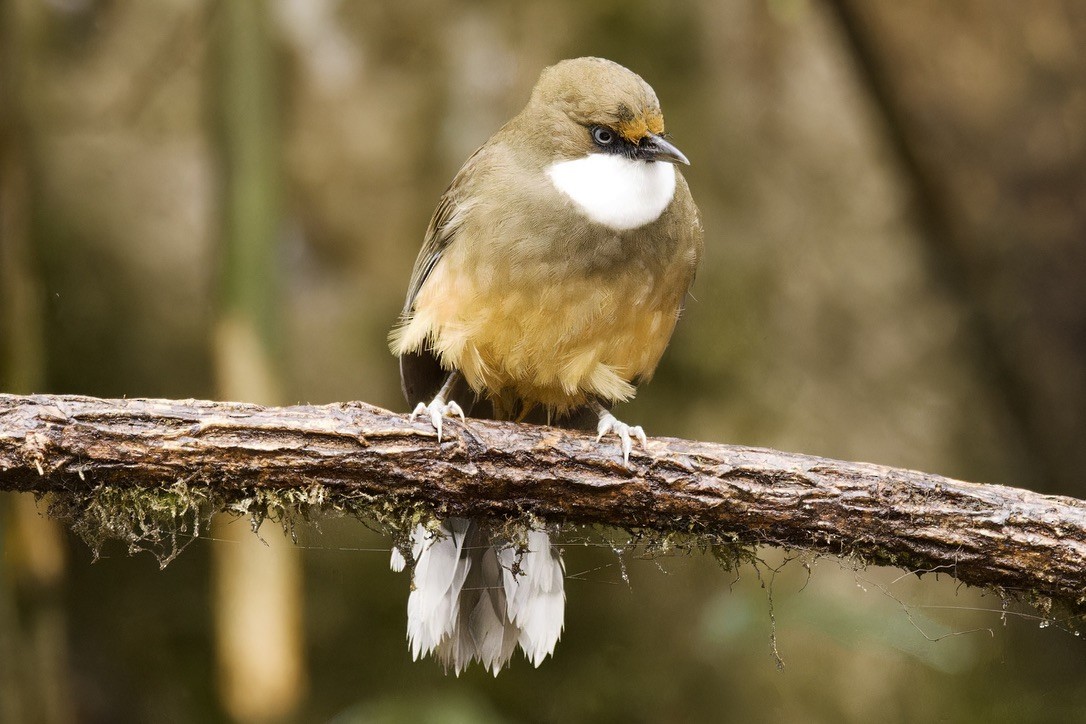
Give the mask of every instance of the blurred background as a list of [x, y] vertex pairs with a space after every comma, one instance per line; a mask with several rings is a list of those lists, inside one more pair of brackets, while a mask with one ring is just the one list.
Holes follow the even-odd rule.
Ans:
[[[775, 447], [1086, 498], [1086, 4], [1073, 0], [865, 3], [858, 0], [701, 0], [689, 3], [273, 0], [4, 0], [0, 10], [0, 391], [324, 403], [355, 398], [402, 411], [396, 364], [385, 343], [435, 201], [465, 158], [524, 103], [540, 69], [562, 58], [592, 54], [623, 62], [655, 87], [675, 141], [694, 162], [686, 173], [707, 230], [707, 250], [693, 296], [657, 376], [619, 416], [655, 434]], [[456, 680], [431, 661], [411, 663], [404, 639], [408, 579], [387, 571], [389, 542], [355, 521], [327, 520], [301, 529], [297, 546], [267, 524], [259, 541], [242, 521], [220, 520], [163, 572], [151, 556], [110, 549], [93, 565], [88, 547], [40, 515], [31, 496], [0, 495], [0, 722], [298, 722], [1086, 721], [1086, 645], [1075, 635], [949, 580], [765, 550], [763, 565], [726, 572], [705, 555], [645, 560], [638, 545], [617, 549], [585, 530], [567, 533], [567, 628], [554, 658], [535, 671], [520, 657], [497, 680], [475, 668]]]

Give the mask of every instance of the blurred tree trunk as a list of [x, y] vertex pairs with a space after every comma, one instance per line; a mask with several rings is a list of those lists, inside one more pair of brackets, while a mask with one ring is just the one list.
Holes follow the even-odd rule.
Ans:
[[[67, 656], [67, 621], [61, 598], [65, 574], [63, 538], [57, 522], [39, 515], [33, 495], [21, 494], [0, 497], [0, 598], [0, 721], [60, 723], [74, 721]], [[30, 181], [24, 71], [27, 67], [26, 43], [34, 37], [39, 12], [24, 1], [0, 5], [0, 222], [0, 388], [9, 391], [40, 392], [43, 386], [43, 328], [41, 294], [31, 243], [30, 220]]]
[[901, 4], [830, 0], [864, 84], [885, 122], [888, 136], [912, 191], [932, 276], [955, 298], [966, 318], [976, 371], [1009, 412], [1038, 489], [1083, 494], [1082, 471], [1086, 464], [1086, 449], [1081, 440], [1086, 421], [1086, 159], [1086, 105], [1077, 91], [1086, 78], [1086, 15], [1081, 4], [1062, 0], [993, 6], [983, 1]]
[[[221, 3], [216, 31], [216, 58], [211, 62], [217, 147], [221, 173], [222, 234], [218, 316], [212, 341], [218, 394], [226, 399], [273, 403], [281, 398], [274, 360], [273, 326], [276, 316], [278, 237], [280, 230], [280, 142], [277, 119], [276, 78], [266, 5], [255, 0]], [[235, 720], [258, 722], [288, 719], [297, 707], [305, 687], [302, 636], [302, 596], [299, 551], [275, 531], [258, 539], [245, 521], [221, 515], [213, 525], [214, 538], [230, 541], [212, 547], [217, 648], [220, 671], [220, 690], [225, 708]]]

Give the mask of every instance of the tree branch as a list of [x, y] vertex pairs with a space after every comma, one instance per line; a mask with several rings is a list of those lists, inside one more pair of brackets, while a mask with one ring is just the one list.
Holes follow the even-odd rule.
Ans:
[[306, 499], [316, 504], [339, 499], [381, 501], [392, 510], [424, 506], [441, 515], [511, 518], [529, 514], [547, 522], [595, 524], [666, 534], [689, 534], [710, 544], [768, 544], [857, 557], [865, 562], [947, 573], [968, 584], [1025, 596], [1044, 607], [1054, 602], [1075, 615], [1086, 613], [1086, 502], [1008, 487], [968, 483], [914, 471], [754, 448], [663, 438], [650, 439], [649, 452], [635, 450], [629, 469], [623, 465], [617, 444], [596, 444], [592, 435], [547, 427], [476, 420], [449, 423], [440, 448], [430, 425], [362, 403], [272, 408], [229, 402], [154, 400], [107, 400], [85, 397], [0, 395], [0, 490], [67, 493], [109, 489], [167, 490], [178, 482], [213, 491], [221, 503], [246, 498], [261, 490], [323, 491]]

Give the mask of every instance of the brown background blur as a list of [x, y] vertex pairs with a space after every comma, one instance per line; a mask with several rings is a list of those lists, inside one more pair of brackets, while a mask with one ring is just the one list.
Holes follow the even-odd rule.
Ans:
[[[396, 367], [385, 343], [433, 205], [466, 156], [522, 105], [541, 68], [564, 57], [599, 54], [629, 66], [656, 88], [674, 140], [694, 163], [685, 173], [703, 215], [708, 250], [691, 301], [656, 379], [619, 415], [655, 434], [768, 446], [1086, 497], [1086, 6], [1076, 0], [863, 3], [858, 0], [737, 0], [726, 2], [461, 2], [5, 0], [0, 6], [0, 390], [113, 396], [218, 397], [313, 403], [358, 399], [401, 410]], [[810, 558], [727, 574], [703, 556], [640, 560], [636, 546], [617, 553], [583, 530], [568, 534], [567, 628], [554, 658], [535, 671], [520, 658], [496, 680], [478, 670], [447, 679], [433, 662], [411, 663], [403, 637], [408, 580], [387, 571], [387, 542], [356, 522], [329, 520], [304, 528], [295, 549], [268, 525], [251, 558], [226, 562], [250, 540], [244, 523], [221, 522], [161, 573], [153, 559], [114, 549], [92, 566], [87, 547], [37, 516], [27, 495], [0, 498], [0, 721], [618, 721], [1086, 721], [1086, 648], [1079, 637], [1018, 614], [1001, 619], [1001, 600], [940, 580]], [[270, 684], [239, 684], [246, 654], [275, 668]], [[781, 670], [774, 663], [767, 587], [771, 587]]]

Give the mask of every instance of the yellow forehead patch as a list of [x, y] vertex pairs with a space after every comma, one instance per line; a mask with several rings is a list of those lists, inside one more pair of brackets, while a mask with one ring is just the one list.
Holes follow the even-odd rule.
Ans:
[[623, 138], [632, 143], [637, 143], [650, 133], [657, 135], [663, 133], [664, 127], [662, 114], [656, 110], [649, 110], [643, 114], [624, 118], [617, 124], [616, 129]]

